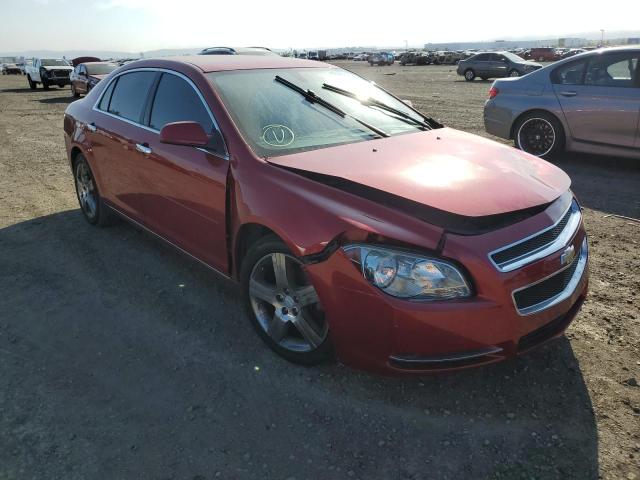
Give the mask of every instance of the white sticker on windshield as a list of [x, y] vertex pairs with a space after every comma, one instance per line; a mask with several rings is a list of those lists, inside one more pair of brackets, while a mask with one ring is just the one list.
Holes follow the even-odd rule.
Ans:
[[295, 139], [294, 132], [289, 127], [278, 124], [272, 124], [264, 127], [263, 128], [262, 140], [269, 145], [275, 147], [285, 147], [293, 143]]

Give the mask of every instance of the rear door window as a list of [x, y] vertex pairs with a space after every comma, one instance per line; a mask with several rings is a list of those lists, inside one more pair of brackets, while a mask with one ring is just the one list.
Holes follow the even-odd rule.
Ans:
[[137, 123], [142, 123], [142, 116], [149, 92], [156, 77], [156, 72], [145, 71], [124, 74], [118, 77], [117, 83], [111, 96], [107, 111], [112, 114], [119, 116]]
[[563, 65], [553, 71], [552, 80], [554, 84], [569, 85], [582, 85], [583, 83], [584, 76], [587, 60], [586, 59]]
[[150, 127], [160, 131], [164, 125], [170, 123], [180, 121], [193, 121], [198, 122], [207, 133], [211, 133], [213, 129], [213, 122], [200, 97], [194, 89], [189, 83], [179, 76], [167, 73], [163, 73], [158, 86], [151, 111], [150, 120]]
[[479, 61], [488, 61], [490, 58], [490, 54], [480, 54], [476, 56], [474, 60]]

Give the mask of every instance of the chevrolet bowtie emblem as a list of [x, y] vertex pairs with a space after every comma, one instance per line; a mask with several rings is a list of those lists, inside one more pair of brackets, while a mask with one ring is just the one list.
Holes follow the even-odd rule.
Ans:
[[561, 253], [560, 260], [561, 266], [567, 265], [571, 263], [575, 256], [575, 249], [573, 245], [571, 245], [566, 248], [562, 254]]

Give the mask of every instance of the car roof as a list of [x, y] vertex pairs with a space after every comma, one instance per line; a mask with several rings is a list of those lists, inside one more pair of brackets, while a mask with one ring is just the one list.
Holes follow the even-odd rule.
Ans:
[[181, 63], [193, 66], [206, 73], [209, 72], [239, 70], [293, 68], [314, 68], [331, 67], [331, 66], [321, 62], [277, 56], [251, 55], [192, 55], [188, 56], [164, 57], [155, 59], [141, 60], [127, 65], [130, 66], [137, 64], [141, 67], [166, 66], [164, 62]]

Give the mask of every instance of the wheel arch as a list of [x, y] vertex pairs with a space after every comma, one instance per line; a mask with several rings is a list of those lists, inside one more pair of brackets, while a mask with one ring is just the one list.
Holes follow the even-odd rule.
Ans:
[[233, 246], [233, 259], [234, 261], [232, 270], [235, 277], [239, 278], [242, 262], [247, 253], [254, 244], [265, 237], [272, 236], [276, 237], [289, 246], [289, 243], [284, 240], [281, 235], [265, 225], [258, 223], [250, 222], [241, 225], [236, 234]]

